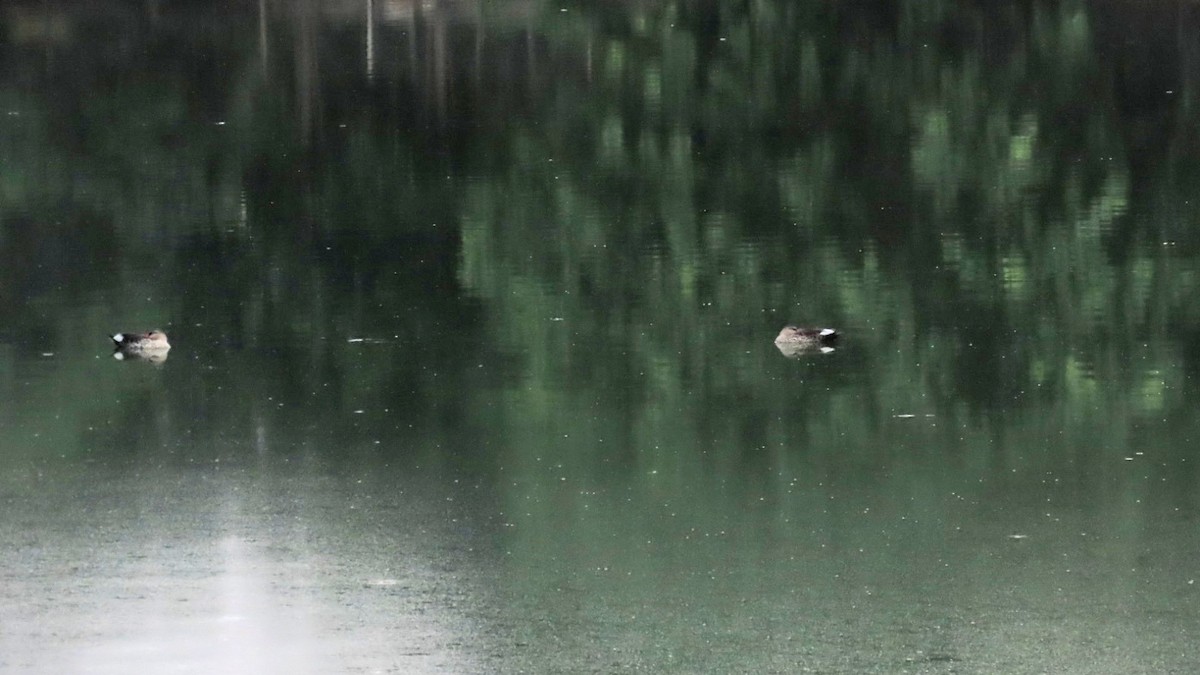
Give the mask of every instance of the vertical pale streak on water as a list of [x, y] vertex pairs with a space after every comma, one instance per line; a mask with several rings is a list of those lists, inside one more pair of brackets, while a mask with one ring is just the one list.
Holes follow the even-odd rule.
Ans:
[[265, 80], [269, 74], [269, 47], [267, 25], [267, 21], [266, 0], [258, 0], [258, 32], [260, 57], [263, 76]]
[[1103, 241], [1111, 234], [1115, 213], [1103, 203], [1098, 203], [1080, 215], [1068, 230], [1071, 238], [1069, 250], [1075, 275], [1064, 291], [1071, 306], [1082, 308], [1077, 314], [1082, 317], [1081, 325], [1074, 326], [1076, 334], [1072, 344], [1073, 352], [1077, 355], [1086, 379], [1093, 381], [1104, 376], [1108, 369], [1097, 361], [1098, 352], [1093, 348], [1096, 343], [1107, 339], [1106, 335], [1125, 324], [1125, 317], [1117, 317], [1118, 309], [1124, 303], [1116, 303], [1120, 292], [1120, 280], [1114, 266], [1107, 264]]
[[407, 32], [406, 41], [408, 48], [408, 59], [409, 71], [408, 76], [411, 81], [417, 82], [419, 77], [419, 53], [416, 39], [417, 35], [417, 23], [419, 20], [422, 12], [420, 3], [414, 3], [413, 11], [411, 15], [400, 18], [400, 22], [407, 27]]
[[536, 57], [536, 50], [535, 33], [533, 27], [529, 26], [526, 31], [526, 37], [525, 44], [526, 48], [527, 70], [527, 74], [528, 82], [532, 92], [536, 85]]
[[436, 99], [437, 119], [440, 127], [447, 122], [448, 84], [449, 70], [447, 66], [447, 32], [446, 22], [441, 11], [434, 10], [432, 20], [433, 24], [434, 74], [434, 84], [436, 92]]
[[366, 0], [366, 52], [365, 56], [366, 60], [366, 74], [368, 79], [374, 79], [375, 73], [375, 56], [374, 51], [375, 33], [374, 0]]
[[[211, 621], [214, 640], [212, 671], [233, 674], [266, 672], [300, 666], [303, 659], [289, 658], [288, 650], [279, 650], [276, 646], [290, 644], [303, 648], [315, 631], [306, 625], [309, 611], [282, 612], [277, 598], [272, 597], [269, 581], [261, 573], [271, 567], [268, 561], [255, 559], [245, 540], [235, 534], [223, 538], [219, 545], [221, 572], [214, 582], [214, 593], [218, 607]], [[236, 505], [227, 502], [224, 509], [230, 512], [227, 518], [236, 519]]]
[[962, 261], [964, 257], [965, 248], [962, 235], [956, 232], [944, 232], [940, 234], [940, 259], [939, 263], [947, 269], [956, 272], [960, 270]]
[[586, 42], [586, 47], [585, 51], [586, 55], [586, 80], [589, 85], [593, 82], [593, 74], [594, 64], [593, 60], [594, 46], [594, 38], [590, 35], [589, 35]]
[[483, 3], [476, 3], [477, 13], [474, 28], [475, 39], [474, 42], [474, 67], [471, 74], [473, 87], [477, 95], [481, 95], [483, 90], [482, 81], [483, 55], [484, 41], [485, 35], [484, 30], [485, 22], [483, 12]]
[[298, 36], [295, 42], [295, 76], [299, 126], [303, 132], [302, 138], [307, 142], [311, 139], [315, 120], [316, 99], [319, 94], [317, 40], [318, 24], [313, 9], [302, 5], [296, 13], [297, 30]]
[[[301, 597], [282, 603], [277, 593], [272, 593], [272, 580], [266, 576], [277, 564], [256, 553], [245, 536], [237, 533], [248, 529], [238, 524], [246, 518], [242, 512], [251, 510], [242, 508], [234, 491], [228, 491], [222, 500], [220, 522], [227, 533], [219, 542], [219, 563], [221, 572], [214, 581], [217, 606], [213, 617], [216, 647], [214, 669], [219, 672], [234, 673], [271, 672], [281, 670], [302, 672], [306, 660], [294, 652], [304, 650], [318, 630], [308, 618], [320, 614]], [[271, 445], [267, 427], [260, 412], [255, 427], [255, 445], [258, 470], [269, 471], [266, 461]], [[275, 646], [283, 644], [297, 645], [295, 649], [285, 654]], [[252, 541], [264, 535], [251, 535]]]
[[1028, 262], [1020, 251], [1014, 251], [1004, 256], [1001, 261], [1002, 271], [1002, 281], [1006, 303], [1013, 305], [1029, 301], [1029, 271]]

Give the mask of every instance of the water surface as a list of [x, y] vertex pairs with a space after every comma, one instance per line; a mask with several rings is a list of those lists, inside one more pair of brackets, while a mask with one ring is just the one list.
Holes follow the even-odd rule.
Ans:
[[[1188, 673], [1199, 668], [1197, 399], [1200, 263], [1194, 202], [1200, 16], [1187, 4], [1037, 3], [995, 8], [948, 2], [882, 10], [820, 4], [363, 2], [5, 3], [0, 41], [0, 454], [0, 670], [7, 672], [444, 672]], [[174, 347], [160, 364], [113, 360], [106, 333], [164, 328]], [[783, 356], [771, 339], [787, 323], [840, 328], [837, 350]]]

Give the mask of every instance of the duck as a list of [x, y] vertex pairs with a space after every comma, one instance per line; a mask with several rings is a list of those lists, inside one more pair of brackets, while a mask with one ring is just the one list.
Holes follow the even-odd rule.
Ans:
[[799, 358], [803, 356], [817, 353], [826, 354], [835, 351], [834, 344], [840, 335], [837, 330], [829, 328], [806, 328], [788, 325], [784, 327], [774, 341], [775, 345], [782, 355], [789, 358]]
[[128, 332], [116, 333], [110, 336], [115, 346], [115, 357], [122, 358], [126, 356], [145, 357], [157, 355], [164, 356], [171, 347], [166, 334], [162, 330], [156, 329], [139, 333]]
[[828, 345], [834, 343], [840, 335], [837, 330], [830, 328], [807, 328], [788, 325], [784, 327], [775, 339], [775, 344], [805, 344], [812, 345], [823, 344]]

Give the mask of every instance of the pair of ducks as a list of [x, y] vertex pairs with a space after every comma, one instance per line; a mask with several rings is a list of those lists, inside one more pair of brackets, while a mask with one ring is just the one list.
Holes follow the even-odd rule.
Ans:
[[[117, 333], [111, 336], [116, 348], [114, 355], [118, 358], [130, 357], [149, 358], [156, 356], [164, 358], [170, 346], [167, 336], [163, 331], [156, 329], [141, 333]], [[830, 348], [840, 335], [834, 328], [804, 328], [790, 325], [784, 327], [774, 341], [781, 351], [795, 351], [808, 348]]]

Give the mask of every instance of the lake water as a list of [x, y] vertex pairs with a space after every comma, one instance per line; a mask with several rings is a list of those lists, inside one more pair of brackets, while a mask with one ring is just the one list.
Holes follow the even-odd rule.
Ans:
[[[1200, 10], [1189, 3], [912, 3], [868, 8], [833, 2], [410, 2], [405, 0], [104, 2], [0, 3], [0, 672], [10, 673], [1194, 673], [1200, 668], [1200, 208]], [[114, 359], [108, 333], [165, 329], [173, 346], [165, 359]], [[838, 328], [835, 349], [779, 350], [772, 341], [785, 324]]]

